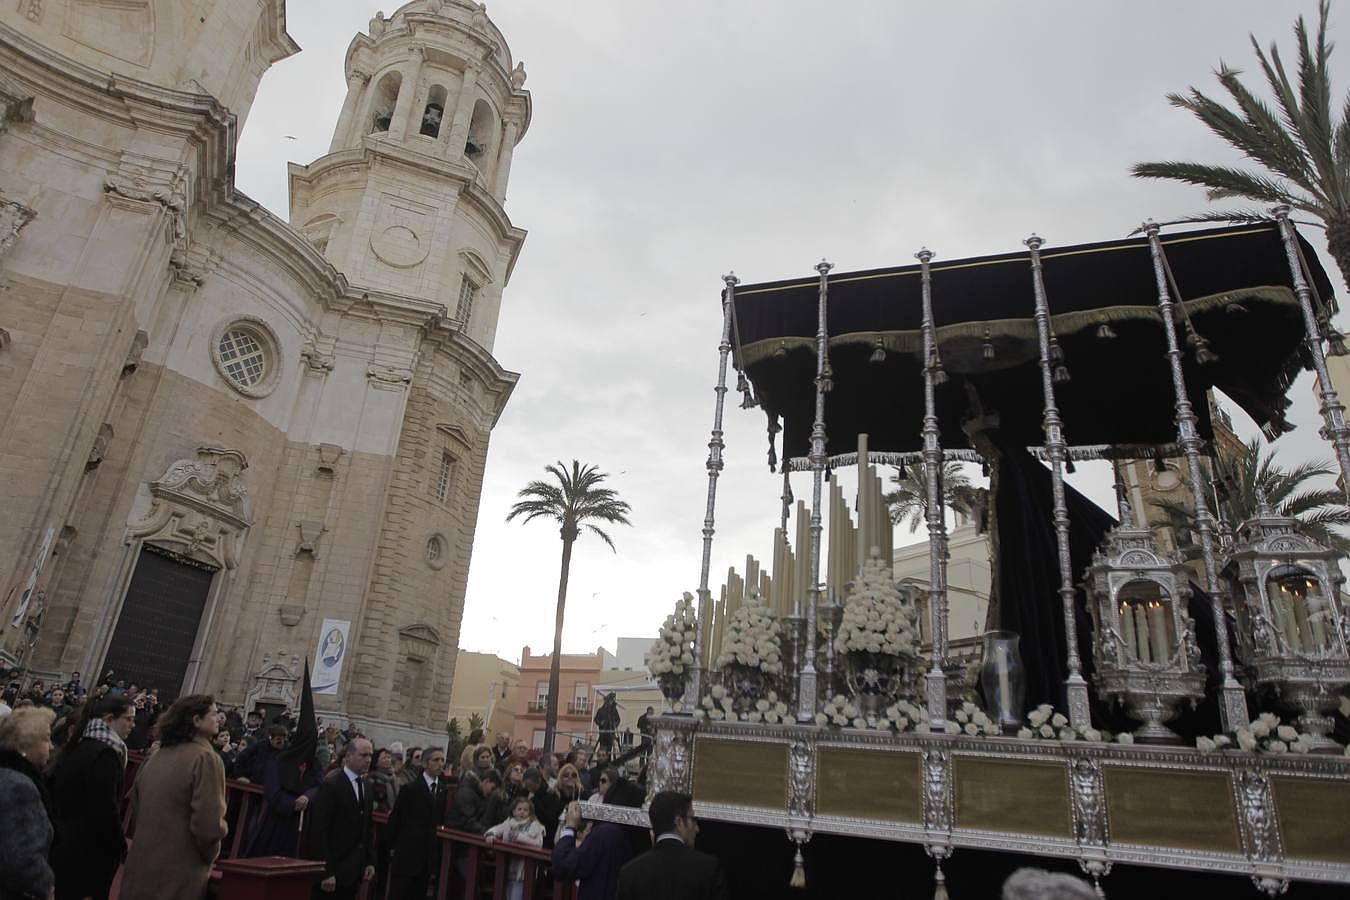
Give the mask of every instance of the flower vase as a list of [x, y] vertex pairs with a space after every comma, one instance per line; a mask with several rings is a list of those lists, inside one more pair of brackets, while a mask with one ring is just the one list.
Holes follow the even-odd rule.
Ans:
[[662, 695], [666, 699], [667, 712], [673, 715], [685, 715], [683, 699], [687, 686], [684, 679], [668, 676], [661, 676], [658, 680], [658, 686]]
[[980, 679], [987, 712], [991, 719], [998, 724], [1005, 734], [1015, 734], [1022, 722], [1025, 687], [1025, 672], [1020, 656], [1020, 635], [1010, 631], [991, 631], [984, 634], [983, 657]]
[[733, 708], [738, 713], [748, 713], [754, 709], [756, 701], [765, 694], [765, 677], [763, 672], [756, 667], [740, 664], [732, 664], [725, 668], [725, 686], [733, 701]]

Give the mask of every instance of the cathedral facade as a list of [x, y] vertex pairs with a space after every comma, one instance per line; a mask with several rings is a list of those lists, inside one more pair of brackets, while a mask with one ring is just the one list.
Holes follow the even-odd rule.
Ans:
[[319, 712], [346, 716], [385, 739], [440, 732], [446, 715], [489, 435], [518, 378], [492, 356], [502, 294], [525, 237], [503, 208], [513, 149], [530, 124], [525, 75], [483, 7], [467, 0], [414, 0], [353, 38], [345, 58], [347, 92], [328, 154], [306, 166], [290, 165], [290, 222], [269, 213], [232, 184], [236, 141], [263, 72], [299, 49], [287, 33], [282, 0], [13, 0], [0, 17], [0, 582], [4, 619], [0, 656], [39, 677], [82, 673], [87, 684], [106, 671], [169, 695], [213, 691], [224, 701], [281, 706], [295, 702], [305, 658], [312, 665]]

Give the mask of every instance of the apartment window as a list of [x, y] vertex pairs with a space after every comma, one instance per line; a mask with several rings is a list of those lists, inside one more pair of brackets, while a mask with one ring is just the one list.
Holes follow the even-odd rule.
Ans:
[[537, 728], [533, 733], [532, 740], [532, 747], [535, 749], [543, 748], [544, 745], [545, 731]]
[[456, 310], [455, 317], [461, 324], [467, 324], [471, 316], [473, 307], [480, 288], [466, 275], [462, 279]]
[[584, 713], [588, 712], [588, 708], [590, 691], [590, 686], [585, 683], [576, 683], [574, 690], [574, 695], [572, 703], [572, 713]]

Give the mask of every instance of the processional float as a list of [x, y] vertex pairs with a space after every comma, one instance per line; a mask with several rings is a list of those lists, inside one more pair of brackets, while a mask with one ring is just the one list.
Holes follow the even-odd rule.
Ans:
[[[795, 843], [799, 878], [803, 846], [815, 833], [845, 834], [922, 843], [938, 865], [962, 846], [1075, 858], [1096, 881], [1120, 862], [1246, 874], [1273, 895], [1294, 879], [1350, 883], [1350, 845], [1342, 821], [1350, 802], [1350, 761], [1330, 735], [1333, 709], [1350, 683], [1349, 631], [1338, 556], [1262, 504], [1247, 522], [1216, 522], [1217, 472], [1208, 391], [1221, 390], [1273, 439], [1287, 430], [1288, 390], [1301, 369], [1314, 371], [1327, 440], [1350, 487], [1350, 431], [1322, 349], [1343, 353], [1329, 280], [1281, 206], [1269, 222], [1164, 235], [1150, 222], [1131, 239], [1050, 249], [1033, 234], [1021, 252], [941, 263], [925, 248], [912, 266], [838, 274], [823, 260], [812, 278], [745, 285], [726, 275], [695, 629], [665, 628], [654, 674], [673, 705], [657, 722], [651, 787], [689, 790], [702, 817], [782, 828]], [[1001, 480], [992, 505], [999, 546], [1019, 548], [1022, 561], [995, 561], [1000, 627], [1020, 626], [1027, 685], [1004, 646], [984, 660], [980, 685], [956, 684], [948, 658], [943, 466], [950, 461], [981, 462]], [[766, 415], [770, 467], [783, 475], [783, 499], [767, 572], [753, 556], [713, 600], [710, 579], [729, 367], [735, 369], [742, 407]], [[1143, 514], [1121, 498], [1118, 523], [1064, 483], [1076, 460], [1185, 459], [1199, 570], [1160, 550]], [[931, 574], [923, 590], [892, 581], [889, 517], [875, 465], [922, 467]], [[859, 469], [856, 527], [833, 471], [853, 464]], [[810, 472], [810, 508], [793, 497], [790, 472]], [[822, 519], [829, 507], [827, 566], [822, 569]], [[1211, 718], [1216, 736], [1189, 747]]]

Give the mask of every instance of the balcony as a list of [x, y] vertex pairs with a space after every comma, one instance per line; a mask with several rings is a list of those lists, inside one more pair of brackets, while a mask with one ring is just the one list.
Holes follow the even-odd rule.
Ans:
[[541, 697], [527, 702], [527, 713], [534, 714], [539, 714], [546, 713], [548, 701], [546, 697]]
[[567, 713], [571, 715], [589, 715], [591, 711], [591, 704], [589, 699], [575, 699], [567, 705]]

